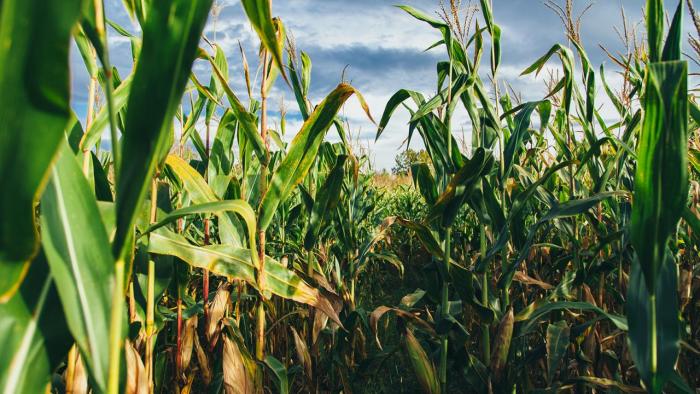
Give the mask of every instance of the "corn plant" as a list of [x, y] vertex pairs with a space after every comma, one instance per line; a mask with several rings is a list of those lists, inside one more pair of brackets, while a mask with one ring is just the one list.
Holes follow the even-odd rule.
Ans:
[[[459, 0], [441, 3], [436, 17], [407, 5], [398, 9], [439, 32], [441, 39], [429, 49], [442, 51], [444, 59], [436, 64], [436, 95], [401, 88], [389, 100], [377, 125], [376, 139], [387, 133], [394, 112], [408, 110], [407, 143], [420, 139], [427, 154], [410, 164], [409, 186], [380, 185], [369, 154], [357, 142], [340, 110], [353, 94], [373, 123], [368, 104], [352, 85], [342, 82], [317, 103], [312, 95], [311, 61], [266, 0], [242, 0], [242, 9], [260, 44], [229, 53], [203, 33], [208, 19], [219, 17], [212, 0], [123, 1], [138, 34], [109, 20], [103, 1], [2, 1], [0, 5], [0, 85], [5, 88], [0, 108], [0, 362], [1, 393], [76, 392], [410, 392], [690, 392], [697, 383], [699, 319], [697, 303], [700, 183], [700, 115], [682, 45], [682, 16], [687, 7], [700, 32], [692, 2], [680, 1], [666, 31], [663, 1], [649, 0], [646, 6], [646, 44], [608, 55], [624, 81], [621, 91], [608, 84], [606, 69], [590, 62], [571, 3], [546, 2], [563, 20], [568, 42], [556, 43], [521, 73], [538, 75], [555, 63], [561, 73], [551, 73], [545, 96], [527, 102], [505, 84], [501, 75], [502, 31], [490, 0], [465, 9]], [[68, 53], [73, 41], [89, 78], [87, 113], [83, 121], [71, 110]], [[133, 68], [124, 76], [110, 63], [108, 29], [130, 41]], [[299, 130], [288, 130], [285, 104], [275, 112], [271, 95], [274, 87], [290, 90], [303, 123]], [[472, 139], [457, 140], [453, 123], [458, 110], [468, 114]], [[617, 120], [603, 119], [599, 100], [603, 93], [614, 106]], [[232, 74], [231, 61], [240, 61], [243, 73]], [[258, 61], [249, 63], [246, 50], [256, 50]], [[245, 92], [233, 91], [234, 80], [245, 86]], [[688, 42], [697, 51], [695, 35]]]

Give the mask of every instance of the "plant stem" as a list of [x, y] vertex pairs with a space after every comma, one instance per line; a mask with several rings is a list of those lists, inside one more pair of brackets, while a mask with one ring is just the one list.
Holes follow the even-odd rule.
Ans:
[[[121, 352], [123, 344], [122, 329], [125, 283], [125, 261], [121, 251], [115, 263], [115, 281], [112, 294], [112, 299], [109, 336], [109, 366], [107, 388], [107, 394], [115, 394], [119, 393], [120, 364]], [[113, 80], [106, 35], [103, 0], [94, 0], [95, 13], [97, 34], [104, 46], [102, 58], [102, 63], [105, 76], [105, 96], [109, 119], [112, 154], [113, 158], [113, 178], [115, 186], [118, 181], [120, 162], [120, 154], [118, 144], [116, 114], [113, 99]]]
[[[95, 77], [91, 75], [88, 91], [88, 99], [86, 121], [86, 130], [88, 130], [92, 123], [94, 116], [95, 97], [97, 81]], [[85, 147], [83, 151], [83, 173], [87, 176], [89, 172], [90, 160], [91, 155], [89, 147]], [[94, 50], [92, 50], [93, 54], [94, 57]]]
[[[441, 295], [441, 317], [446, 319], [449, 315], [449, 300], [448, 277], [450, 261], [451, 237], [451, 227], [447, 227], [445, 231], [444, 250], [443, 273]], [[441, 338], [440, 357], [440, 369], [439, 373], [442, 392], [446, 392], [447, 384], [447, 364], [448, 342], [448, 335], [444, 334]]]
[[178, 293], [177, 306], [177, 333], [176, 348], [177, 352], [176, 357], [176, 380], [180, 378], [180, 374], [182, 367], [182, 359], [181, 355], [182, 343], [182, 322], [183, 324], [182, 315], [182, 300], [180, 295]]
[[124, 283], [125, 263], [124, 259], [120, 257], [115, 264], [115, 281], [111, 309], [109, 340], [109, 366], [107, 394], [118, 394], [119, 390], [120, 366], [121, 349], [123, 345], [122, 336], [122, 321], [124, 297]]
[[[204, 268], [203, 272], [202, 285], [203, 308], [205, 321], [208, 325], [209, 319], [209, 289], [210, 291], [209, 270]], [[203, 220], [204, 230], [204, 245], [210, 245], [210, 223], [209, 218], [205, 216]], [[208, 162], [210, 154], [210, 123], [207, 119], [206, 126], [206, 143], [205, 149]], [[206, 181], [208, 182], [208, 164], [205, 170]]]
[[[149, 258], [148, 263], [147, 284], [146, 332], [145, 367], [150, 393], [153, 389], [153, 348], [155, 293], [154, 295], [155, 279], [155, 263], [153, 258]], [[157, 175], [152, 178], [151, 193], [150, 218], [150, 224], [156, 223], [157, 213]]]
[[[491, 354], [490, 347], [490, 328], [488, 322], [482, 322], [482, 335], [483, 357], [484, 365], [490, 365]], [[482, 276], [482, 304], [488, 308], [489, 303], [489, 282], [490, 280], [488, 270], [487, 268]], [[485, 228], [482, 226], [480, 230], [480, 255], [483, 259], [487, 251], [486, 233]]]
[[[265, 342], [265, 312], [264, 305], [265, 273], [265, 230], [258, 228], [258, 235], [259, 247], [258, 254], [259, 262], [257, 282], [260, 294], [257, 311], [256, 328], [256, 358], [260, 361], [264, 360], [265, 356], [264, 352]], [[260, 129], [261, 137], [265, 144], [266, 155], [269, 160], [269, 146], [267, 140], [267, 77], [269, 64], [267, 51], [263, 51], [261, 58], [263, 63], [261, 85], [261, 104]], [[261, 169], [260, 182], [260, 194], [262, 203], [262, 197], [267, 193], [267, 180], [268, 168], [267, 164], [263, 164]]]
[[105, 20], [103, 4], [103, 0], [94, 0], [97, 35], [104, 44], [104, 49], [102, 59], [103, 68], [105, 75], [105, 95], [107, 106], [109, 119], [111, 144], [114, 166], [114, 183], [117, 184], [118, 171], [120, 164], [120, 155], [118, 143], [116, 120], [116, 113], [114, 109], [113, 95], [114, 91], [112, 80], [113, 80], [111, 64], [109, 58], [105, 25]]

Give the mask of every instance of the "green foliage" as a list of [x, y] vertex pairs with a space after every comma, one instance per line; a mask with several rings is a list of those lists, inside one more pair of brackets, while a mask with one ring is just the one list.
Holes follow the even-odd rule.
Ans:
[[37, 252], [39, 243], [35, 211], [35, 204], [40, 196], [46, 181], [50, 166], [61, 141], [70, 116], [69, 70], [68, 66], [71, 31], [79, 15], [81, 2], [77, 0], [63, 1], [37, 1], [10, 0], [0, 3], [0, 40], [5, 43], [0, 50], [0, 83], [3, 93], [0, 108], [2, 123], [0, 135], [0, 206], [0, 268], [0, 302], [6, 302], [19, 287], [22, 279], [26, 275], [29, 263]]
[[[598, 74], [578, 36], [570, 1], [560, 8], [570, 43], [556, 44], [522, 73], [537, 75], [558, 56], [564, 75], [549, 82], [547, 95], [524, 102], [499, 79], [504, 38], [490, 1], [480, 1], [481, 13], [471, 18], [452, 0], [435, 16], [405, 5], [398, 8], [437, 31], [441, 38], [429, 49], [445, 49], [435, 68], [437, 84], [431, 95], [401, 88], [387, 101], [375, 135], [381, 137], [398, 109], [407, 111], [406, 139], [391, 176], [371, 168], [371, 153], [354, 146], [342, 108], [353, 93], [371, 121], [368, 105], [355, 88], [343, 82], [318, 103], [312, 102], [311, 58], [295, 46], [268, 0], [242, 1], [242, 9], [260, 40], [260, 71], [253, 80], [242, 44], [243, 74], [231, 73], [225, 46], [201, 38], [213, 0], [123, 1], [127, 12], [143, 33], [135, 35], [106, 18], [103, 1], [45, 5], [3, 0], [0, 35], [9, 45], [0, 49], [0, 84], [7, 90], [0, 114], [10, 128], [0, 134], [0, 186], [4, 187], [0, 225], [0, 392], [30, 393], [47, 391], [136, 392], [561, 392], [690, 392], [698, 382], [695, 338], [700, 330], [696, 296], [700, 245], [699, 121], [696, 92], [688, 89], [689, 66], [682, 61], [683, 3], [679, 3], [665, 38], [663, 1], [647, 2], [647, 44], [613, 59], [624, 89], [608, 85], [601, 65]], [[91, 80], [88, 96], [101, 103], [82, 124], [68, 106], [67, 51], [72, 34]], [[123, 77], [110, 64], [106, 25], [131, 42], [134, 71]], [[303, 125], [290, 132], [284, 108], [279, 114], [268, 111], [273, 87], [291, 88]], [[457, 142], [453, 121], [459, 112], [467, 115], [472, 139]], [[617, 120], [604, 116], [596, 89], [599, 81], [617, 113]], [[102, 152], [98, 145], [107, 127], [112, 137], [112, 152]], [[335, 128], [341, 142], [326, 142], [330, 129]], [[479, 72], [487, 49], [490, 73]], [[247, 101], [232, 88], [246, 83]]]

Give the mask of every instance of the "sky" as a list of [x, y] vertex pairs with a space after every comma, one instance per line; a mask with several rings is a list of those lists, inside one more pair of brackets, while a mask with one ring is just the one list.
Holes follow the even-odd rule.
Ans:
[[[440, 38], [439, 32], [397, 8], [394, 4], [407, 4], [437, 17], [439, 0], [334, 0], [273, 0], [273, 15], [279, 16], [294, 37], [297, 48], [307, 53], [312, 61], [310, 100], [317, 105], [343, 78], [359, 90], [365, 98], [375, 119], [379, 119], [389, 98], [401, 88], [419, 91], [429, 97], [436, 93], [436, 62], [446, 59], [445, 47], [424, 51]], [[520, 77], [520, 73], [556, 43], [567, 43], [559, 17], [540, 0], [493, 0], [495, 21], [502, 29], [502, 59], [498, 80], [508, 83], [525, 101], [541, 99], [546, 95], [545, 73]], [[614, 28], [622, 26], [621, 5], [629, 21], [636, 25], [641, 37], [645, 28], [641, 22], [645, 0], [597, 0], [581, 19], [581, 38], [595, 69], [605, 63], [607, 80], [615, 87], [620, 82], [614, 64], [607, 58], [600, 45], [614, 53], [624, 48]], [[221, 46], [228, 58], [230, 85], [240, 98], [247, 97], [238, 42], [242, 44], [254, 76], [257, 65], [258, 42], [255, 33], [247, 22], [239, 0], [216, 0], [219, 15], [211, 15], [204, 32], [207, 38]], [[366, 116], [355, 98], [351, 98], [342, 110], [342, 115], [347, 119], [354, 140], [368, 152], [375, 169], [391, 169], [407, 135], [409, 114], [404, 110], [398, 109], [380, 139], [375, 143], [376, 128]], [[287, 113], [287, 141], [291, 139], [303, 124], [292, 92], [280, 78], [273, 88], [270, 99], [271, 123], [278, 122], [280, 104], [283, 100]], [[77, 49], [73, 48], [71, 56], [73, 106], [80, 118], [84, 119], [87, 105], [88, 77]], [[109, 36], [110, 57], [123, 78], [132, 71], [130, 42], [110, 29]], [[128, 18], [120, 0], [107, 0], [106, 17], [137, 34], [138, 26]], [[457, 138], [470, 138], [470, 126], [466, 113], [458, 112], [453, 121], [453, 132]], [[193, 69], [203, 82], [209, 80], [210, 71], [206, 63], [197, 60]], [[604, 117], [613, 119], [614, 113], [603, 93], [599, 93], [600, 110]], [[590, 2], [574, 0], [575, 15]], [[684, 36], [691, 32], [690, 19], [684, 14]], [[331, 130], [327, 136], [330, 141], [338, 140], [337, 134]], [[410, 148], [420, 149], [420, 141], [414, 138]], [[488, 70], [488, 56], [484, 57], [481, 69]], [[547, 68], [557, 68], [557, 62], [552, 62]], [[676, 5], [675, 1], [667, 1], [667, 7]]]

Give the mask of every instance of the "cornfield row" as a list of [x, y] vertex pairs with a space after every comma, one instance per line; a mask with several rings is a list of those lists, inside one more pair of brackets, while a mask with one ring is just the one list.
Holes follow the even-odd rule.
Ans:
[[[103, 0], [0, 0], [0, 350], [1, 393], [382, 392], [673, 392], [692, 393], [700, 383], [700, 216], [700, 111], [694, 90], [688, 88], [688, 58], [700, 62], [700, 19], [691, 1], [681, 1], [668, 17], [662, 0], [646, 0], [646, 42], [610, 57], [624, 81], [619, 91], [607, 85], [604, 68], [592, 64], [581, 43], [569, 0], [563, 7], [550, 3], [564, 18], [568, 41], [554, 46], [521, 74], [537, 74], [555, 61], [562, 71], [539, 101], [521, 102], [499, 80], [501, 31], [489, 0], [480, 0], [480, 15], [461, 15], [458, 0], [446, 3], [436, 17], [405, 5], [398, 7], [443, 36], [432, 48], [443, 51], [446, 59], [437, 64], [437, 95], [426, 96], [409, 88], [394, 93], [376, 122], [380, 139], [395, 111], [408, 111], [407, 140], [421, 140], [427, 154], [411, 165], [412, 186], [376, 187], [369, 157], [356, 148], [340, 109], [353, 96], [375, 123], [360, 91], [342, 82], [318, 104], [309, 100], [312, 60], [289, 39], [282, 20], [273, 17], [271, 0], [241, 0], [242, 7], [260, 42], [258, 71], [251, 70], [241, 47], [244, 75], [229, 75], [228, 53], [202, 35], [214, 0], [124, 0], [124, 6], [142, 33], [138, 37], [106, 18]], [[288, 143], [285, 118], [273, 126], [268, 116], [270, 91], [275, 84], [291, 89], [304, 123]], [[82, 123], [70, 106], [69, 51], [75, 42], [90, 78], [87, 118]], [[134, 69], [123, 79], [110, 62], [107, 28], [130, 39]], [[472, 129], [472, 141], [456, 141], [451, 121], [457, 110], [467, 112]], [[690, 54], [683, 50], [683, 16], [689, 14], [699, 30], [689, 38]], [[618, 116], [612, 124], [600, 114], [600, 97], [606, 94]], [[195, 62], [207, 65], [211, 80], [202, 82], [192, 70]], [[230, 80], [245, 81], [247, 92], [233, 92]], [[104, 131], [109, 130], [111, 149], [100, 149]], [[340, 143], [326, 142], [328, 133], [338, 133]]]

